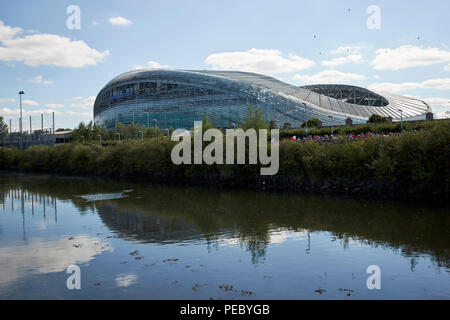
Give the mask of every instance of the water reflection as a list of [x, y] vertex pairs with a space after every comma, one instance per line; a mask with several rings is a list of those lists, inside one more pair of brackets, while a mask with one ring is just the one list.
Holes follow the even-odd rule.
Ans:
[[[449, 267], [450, 218], [444, 209], [422, 208], [407, 205], [359, 201], [317, 196], [294, 196], [287, 194], [269, 194], [244, 191], [235, 192], [206, 190], [201, 188], [156, 186], [142, 184], [138, 186], [128, 183], [119, 183], [106, 180], [74, 179], [47, 177], [39, 177], [39, 184], [32, 177], [23, 176], [13, 181], [3, 182], [0, 202], [5, 206], [5, 199], [9, 199], [12, 211], [19, 209], [25, 221], [24, 206], [30, 207], [34, 215], [34, 206], [41, 206], [44, 219], [58, 220], [56, 199], [69, 200], [78, 208], [81, 214], [97, 211], [104, 224], [122, 238], [147, 243], [171, 243], [204, 239], [211, 245], [224, 238], [236, 240], [251, 252], [255, 262], [264, 257], [268, 245], [282, 239], [279, 234], [280, 230], [295, 232], [308, 238], [310, 232], [329, 231], [345, 248], [351, 240], [372, 246], [386, 246], [401, 250], [403, 255], [410, 257], [423, 253], [433, 256], [439, 266]], [[308, 241], [306, 251], [310, 253], [314, 246]], [[26, 230], [24, 221], [23, 236], [26, 240]]]
[[69, 265], [82, 264], [89, 262], [97, 255], [107, 250], [113, 249], [106, 247], [100, 238], [81, 236], [74, 238], [71, 243], [67, 238], [62, 238], [52, 241], [36, 238], [21, 245], [4, 246], [0, 247], [0, 256], [2, 259], [0, 262], [0, 286], [13, 282], [19, 279], [23, 276], [23, 270], [27, 270], [30, 274], [42, 274], [65, 271]]
[[[305, 255], [326, 254], [326, 246], [318, 235], [325, 233], [329, 243], [338, 243], [342, 249], [352, 246], [383, 248], [409, 259], [410, 271], [415, 272], [421, 256], [428, 257], [436, 270], [449, 269], [450, 218], [445, 209], [440, 209], [402, 204], [369, 202], [329, 197], [258, 193], [246, 191], [219, 191], [188, 187], [160, 186], [96, 179], [19, 175], [1, 175], [0, 180], [0, 202], [4, 212], [11, 212], [15, 215], [20, 214], [21, 227], [0, 223], [0, 286], [16, 281], [25, 274], [41, 274], [64, 271], [69, 264], [87, 264], [101, 254], [115, 251], [109, 239], [121, 239], [130, 243], [154, 245], [177, 245], [184, 246], [202, 244], [211, 253], [227, 246], [239, 246], [249, 253], [249, 259], [254, 266], [265, 263], [270, 250], [286, 243], [297, 243], [294, 248]], [[67, 206], [76, 209], [80, 216], [99, 216], [101, 224], [95, 223], [100, 228], [104, 227], [115, 236], [102, 238], [101, 233], [89, 232], [87, 228], [94, 228], [94, 224], [81, 226], [75, 216], [73, 224], [65, 222], [61, 224], [58, 215], [63, 215], [64, 219], [69, 219]], [[124, 288], [136, 285], [142, 276], [135, 272], [117, 273], [114, 279], [116, 287]], [[33, 236], [29, 237], [27, 219], [34, 219]], [[50, 228], [39, 234], [38, 228]], [[13, 236], [10, 229], [14, 226], [16, 232]]]

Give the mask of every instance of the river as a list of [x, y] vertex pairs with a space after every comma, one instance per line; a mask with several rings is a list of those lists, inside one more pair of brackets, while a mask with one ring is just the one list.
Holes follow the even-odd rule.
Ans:
[[[450, 299], [450, 216], [446, 209], [423, 205], [347, 199], [327, 196], [270, 193], [240, 190], [216, 190], [208, 188], [180, 186], [166, 186], [101, 179], [1, 173], [0, 178], [0, 299], [446, 299]], [[67, 281], [71, 274], [66, 271], [70, 265], [79, 266], [81, 289], [68, 290]], [[369, 289], [367, 267], [379, 266], [379, 289]]]

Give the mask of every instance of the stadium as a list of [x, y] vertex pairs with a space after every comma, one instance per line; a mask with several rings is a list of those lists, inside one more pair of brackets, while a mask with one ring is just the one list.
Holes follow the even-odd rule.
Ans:
[[268, 76], [245, 72], [229, 71], [152, 69], [131, 71], [120, 75], [111, 80], [98, 94], [94, 106], [94, 120], [99, 126], [114, 129], [119, 122], [128, 125], [133, 123], [148, 126], [157, 126], [164, 129], [192, 128], [194, 121], [202, 120], [206, 115], [217, 128], [230, 128], [240, 123], [248, 113], [249, 105], [259, 109], [267, 123], [277, 127], [300, 127], [305, 120], [317, 118], [325, 125], [344, 125], [350, 118], [353, 124], [366, 123], [373, 113], [396, 121], [414, 119], [423, 119], [430, 108], [425, 102], [416, 99], [378, 92], [355, 86], [334, 84], [326, 85], [295, 86]]

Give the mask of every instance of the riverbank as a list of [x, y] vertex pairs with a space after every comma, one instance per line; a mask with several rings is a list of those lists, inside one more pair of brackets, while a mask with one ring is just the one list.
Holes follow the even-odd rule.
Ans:
[[256, 165], [185, 165], [177, 166], [172, 163], [170, 156], [174, 143], [166, 139], [157, 141], [125, 141], [112, 146], [88, 145], [74, 143], [57, 146], [35, 146], [23, 151], [10, 148], [0, 147], [0, 169], [26, 172], [106, 176], [118, 178], [125, 177], [162, 182], [185, 182], [196, 185], [238, 186], [257, 189], [274, 190], [286, 190], [312, 193], [353, 195], [380, 198], [410, 199], [447, 204], [450, 175], [448, 161], [450, 154], [450, 126], [447, 122], [424, 130], [406, 132], [400, 135], [353, 141], [342, 139], [331, 143], [323, 144], [311, 142], [302, 143], [284, 140], [280, 142], [280, 170], [276, 176], [260, 176], [260, 167]]

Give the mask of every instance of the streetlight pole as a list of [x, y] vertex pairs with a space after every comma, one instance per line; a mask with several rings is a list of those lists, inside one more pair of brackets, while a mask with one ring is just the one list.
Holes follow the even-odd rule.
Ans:
[[22, 96], [24, 93], [24, 91], [21, 91], [18, 93], [20, 97], [20, 114], [19, 129], [21, 135], [22, 133]]
[[402, 110], [399, 109], [399, 111], [401, 115], [401, 133], [403, 130], [403, 115]]
[[118, 140], [120, 143], [120, 133], [116, 133], [117, 136], [118, 134]]
[[143, 131], [139, 131], [137, 132], [141, 134], [141, 141], [143, 141]]
[[22, 135], [22, 96], [24, 93], [24, 91], [21, 91], [18, 93], [20, 97], [20, 117], [19, 121], [20, 133], [20, 138], [21, 136], [20, 143], [20, 147], [22, 150], [22, 140], [23, 142]]
[[98, 134], [100, 146], [102, 143], [102, 137], [103, 136], [99, 135]]

